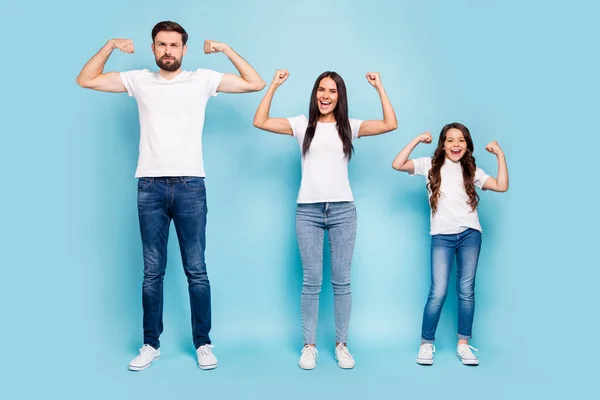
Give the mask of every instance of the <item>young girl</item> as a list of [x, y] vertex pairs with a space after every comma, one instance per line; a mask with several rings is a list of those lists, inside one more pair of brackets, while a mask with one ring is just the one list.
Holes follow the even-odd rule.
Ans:
[[290, 76], [287, 70], [278, 70], [255, 115], [254, 126], [266, 131], [294, 136], [300, 146], [302, 159], [302, 180], [297, 200], [296, 223], [297, 238], [303, 267], [303, 282], [301, 302], [304, 345], [299, 363], [301, 369], [314, 369], [317, 361], [316, 336], [319, 297], [322, 281], [324, 233], [328, 231], [331, 254], [331, 277], [334, 294], [334, 308], [336, 331], [336, 342], [335, 355], [339, 368], [354, 368], [355, 362], [346, 345], [351, 309], [350, 270], [355, 241], [357, 221], [353, 195], [349, 183], [347, 166], [353, 151], [352, 140], [359, 137], [376, 135], [395, 130], [397, 126], [395, 113], [382, 85], [379, 73], [367, 73], [367, 80], [379, 93], [383, 110], [383, 120], [360, 121], [348, 118], [348, 105], [345, 83], [336, 72], [326, 71], [318, 77], [311, 93], [308, 119], [303, 115], [290, 118], [270, 118], [269, 113], [272, 99], [277, 88]]
[[472, 351], [476, 349], [469, 345], [474, 314], [474, 294], [475, 278], [481, 243], [481, 227], [478, 220], [477, 207], [479, 199], [475, 186], [481, 189], [504, 192], [508, 189], [508, 174], [504, 155], [496, 140], [486, 146], [487, 151], [497, 156], [498, 164], [498, 178], [490, 177], [477, 167], [473, 155], [474, 148], [469, 130], [461, 123], [452, 123], [444, 126], [440, 134], [437, 147], [432, 157], [425, 157], [412, 160], [407, 158], [419, 143], [432, 143], [432, 135], [428, 132], [417, 136], [397, 155], [392, 164], [394, 169], [412, 174], [426, 176], [431, 210], [431, 287], [423, 315], [421, 344], [416, 363], [423, 365], [433, 365], [433, 359], [435, 334], [446, 295], [451, 268], [455, 258], [457, 262], [458, 330], [457, 355], [465, 365], [478, 365], [479, 361]]

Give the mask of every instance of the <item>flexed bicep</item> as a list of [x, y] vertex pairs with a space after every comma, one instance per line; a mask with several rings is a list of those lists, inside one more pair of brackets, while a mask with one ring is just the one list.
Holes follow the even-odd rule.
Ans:
[[113, 92], [115, 93], [126, 92], [127, 90], [123, 82], [119, 72], [108, 72], [110, 73], [102, 74], [93, 79], [80, 83], [80, 86], [91, 89], [106, 92]]

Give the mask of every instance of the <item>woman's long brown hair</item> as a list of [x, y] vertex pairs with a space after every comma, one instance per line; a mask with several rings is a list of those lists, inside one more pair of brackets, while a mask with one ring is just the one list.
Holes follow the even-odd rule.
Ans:
[[479, 196], [475, 189], [474, 180], [476, 169], [475, 159], [473, 156], [474, 145], [470, 133], [467, 127], [459, 123], [455, 122], [443, 127], [440, 134], [437, 147], [432, 158], [432, 166], [428, 174], [429, 182], [426, 188], [431, 192], [430, 203], [432, 214], [436, 214], [438, 207], [438, 202], [441, 195], [440, 189], [441, 183], [441, 170], [446, 158], [444, 146], [448, 130], [453, 128], [461, 131], [467, 144], [467, 148], [464, 156], [460, 159], [463, 175], [464, 186], [469, 199], [468, 204], [475, 210], [479, 201]]

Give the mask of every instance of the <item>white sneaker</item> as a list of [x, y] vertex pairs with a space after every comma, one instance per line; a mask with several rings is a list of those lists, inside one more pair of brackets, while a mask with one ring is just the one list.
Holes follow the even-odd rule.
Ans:
[[298, 364], [300, 368], [307, 370], [311, 370], [316, 367], [317, 359], [318, 352], [315, 346], [305, 345], [302, 350], [300, 359]]
[[477, 349], [469, 345], [465, 344], [460, 344], [457, 348], [457, 355], [461, 360], [463, 365], [478, 365], [479, 361], [477, 357], [473, 354], [471, 350], [479, 351]]
[[132, 360], [128, 366], [129, 370], [136, 371], [140, 371], [145, 369], [149, 367], [152, 362], [160, 357], [160, 350], [156, 349], [149, 345], [145, 344], [139, 351], [140, 353], [137, 357]]
[[355, 362], [347, 347], [341, 343], [336, 346], [335, 351], [335, 358], [338, 362], [338, 366], [343, 369], [351, 369], [355, 367]]
[[430, 343], [423, 343], [420, 347], [416, 362], [421, 365], [432, 365], [434, 361], [433, 356], [434, 351], [435, 353], [435, 346]]
[[205, 344], [205, 345], [198, 347], [196, 351], [198, 360], [198, 365], [200, 369], [208, 370], [216, 368], [218, 366], [218, 362], [216, 357], [211, 350], [214, 346], [210, 344]]

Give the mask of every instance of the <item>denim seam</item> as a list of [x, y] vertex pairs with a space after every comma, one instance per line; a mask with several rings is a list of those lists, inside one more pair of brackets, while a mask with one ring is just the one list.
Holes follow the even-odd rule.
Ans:
[[206, 188], [206, 187], [197, 188], [197, 189], [189, 187], [185, 181], [182, 181], [183, 185], [189, 190], [195, 192], [199, 192], [207, 189]]

